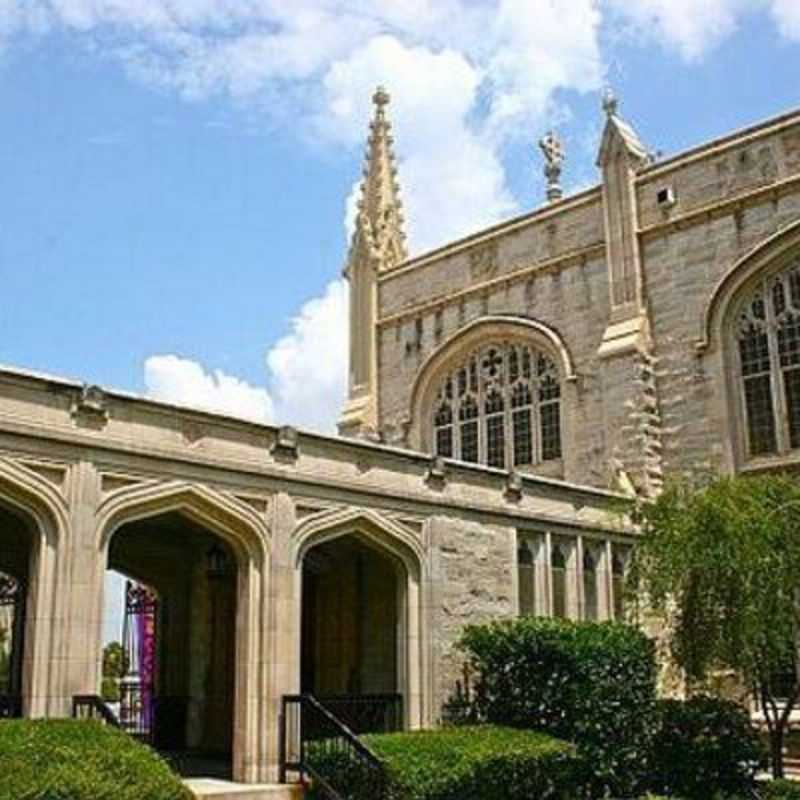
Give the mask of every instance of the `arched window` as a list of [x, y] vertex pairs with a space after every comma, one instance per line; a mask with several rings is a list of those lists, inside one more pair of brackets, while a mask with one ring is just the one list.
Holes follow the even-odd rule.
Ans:
[[747, 437], [747, 454], [752, 457], [781, 453], [800, 448], [800, 262], [796, 261], [789, 269], [761, 281], [744, 302], [739, 312], [735, 334], [736, 338], [739, 374]]
[[444, 378], [437, 393], [433, 411], [433, 438], [437, 455], [509, 469], [561, 458], [561, 385], [558, 367], [552, 359], [530, 346], [510, 343], [493, 343], [472, 353]]

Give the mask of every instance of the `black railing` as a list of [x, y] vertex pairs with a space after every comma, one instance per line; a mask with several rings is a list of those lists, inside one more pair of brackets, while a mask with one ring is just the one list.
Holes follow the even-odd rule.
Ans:
[[77, 695], [73, 697], [72, 710], [72, 717], [76, 719], [87, 719], [98, 720], [110, 726], [119, 728], [120, 724], [115, 714], [100, 696], [96, 695]]
[[119, 709], [119, 725], [125, 732], [142, 741], [151, 742], [153, 729], [154, 704], [152, 694], [152, 689], [144, 687], [140, 682], [128, 682], [122, 681], [119, 687], [120, 696]]
[[356, 734], [377, 733], [387, 733], [403, 730], [403, 697], [399, 694], [366, 694], [363, 695], [316, 696], [321, 704]]
[[317, 797], [321, 800], [346, 800], [353, 786], [357, 784], [360, 790], [366, 791], [375, 800], [385, 800], [388, 788], [387, 774], [382, 763], [353, 731], [311, 694], [284, 696], [280, 723], [281, 781], [286, 784], [290, 772], [311, 781]]
[[18, 695], [7, 693], [0, 693], [0, 719], [14, 719], [22, 717], [22, 698]]

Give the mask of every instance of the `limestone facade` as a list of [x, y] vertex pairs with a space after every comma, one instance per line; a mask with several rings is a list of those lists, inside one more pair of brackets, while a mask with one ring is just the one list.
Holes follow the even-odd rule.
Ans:
[[[771, 280], [778, 270], [791, 268], [800, 256], [800, 112], [791, 112], [661, 161], [653, 157], [621, 114], [613, 95], [604, 99], [605, 127], [598, 149], [599, 186], [551, 202], [529, 213], [412, 259], [376, 264], [372, 277], [378, 288], [374, 317], [354, 306], [351, 327], [363, 337], [371, 337], [376, 354], [372, 422], [360, 428], [350, 419], [342, 430], [427, 452], [435, 452], [436, 385], [473, 345], [523, 341], [547, 354], [558, 365], [561, 383], [561, 456], [508, 467], [597, 486], [622, 486], [648, 493], [657, 491], [667, 473], [705, 467], [728, 472], [796, 464], [800, 451], [780, 429], [793, 425], [794, 406], [775, 359], [771, 399], [778, 429], [778, 444], [767, 453], [748, 445], [746, 402], [752, 402], [755, 417], [759, 398], [744, 398], [736, 331], [743, 305], [757, 280]], [[374, 216], [381, 209], [365, 204]]]
[[[0, 571], [16, 575], [27, 587], [22, 689], [24, 714], [35, 717], [69, 715], [73, 695], [99, 693], [105, 570], [112, 565], [171, 597], [166, 680], [204, 701], [191, 712], [190, 726], [196, 728], [224, 690], [197, 676], [200, 666], [224, 658], [197, 629], [182, 639], [175, 633], [206, 614], [210, 589], [197, 590], [198, 556], [215, 536], [235, 560], [234, 654], [231, 668], [234, 777], [245, 782], [276, 780], [278, 769], [278, 721], [282, 696], [301, 690], [303, 570], [308, 559], [324, 560], [345, 537], [395, 565], [396, 604], [380, 617], [395, 630], [382, 633], [398, 650], [390, 671], [409, 728], [435, 725], [462, 672], [462, 657], [452, 647], [464, 623], [512, 616], [535, 592], [547, 613], [551, 590], [544, 567], [536, 586], [518, 580], [516, 553], [524, 539], [569, 541], [571, 549], [627, 547], [633, 539], [612, 511], [620, 496], [543, 477], [511, 475], [505, 470], [442, 461], [391, 446], [250, 423], [5, 368], [0, 371]], [[571, 561], [570, 615], [582, 616], [588, 591], [602, 594], [599, 617], [614, 616], [612, 580], [601, 579], [588, 590], [579, 558]], [[386, 648], [377, 644], [365, 655], [366, 668], [386, 672]], [[336, 604], [329, 601], [325, 625], [336, 624]], [[342, 598], [353, 586], [343, 569]]]

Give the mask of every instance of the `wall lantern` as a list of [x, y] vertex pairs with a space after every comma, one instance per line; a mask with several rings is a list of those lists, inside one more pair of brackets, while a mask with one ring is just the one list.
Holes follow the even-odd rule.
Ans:
[[216, 579], [224, 577], [228, 574], [228, 558], [224, 550], [218, 543], [214, 543], [208, 551], [206, 555], [206, 560], [207, 576], [211, 579]]

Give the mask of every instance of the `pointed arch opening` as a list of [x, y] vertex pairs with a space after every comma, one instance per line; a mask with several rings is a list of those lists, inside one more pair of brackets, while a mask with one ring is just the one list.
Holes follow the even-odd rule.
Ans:
[[53, 624], [58, 593], [57, 557], [59, 544], [64, 538], [68, 529], [68, 520], [63, 500], [54, 488], [32, 472], [7, 459], [0, 458], [0, 718], [13, 716], [40, 717], [51, 713], [63, 714], [66, 709], [66, 700], [61, 689], [61, 666], [56, 656], [58, 645], [56, 628]]
[[119, 642], [123, 671], [113, 687], [105, 680], [104, 688], [113, 694], [121, 720], [128, 730], [167, 754], [185, 776], [235, 779], [246, 783], [264, 779], [268, 767], [264, 736], [255, 726], [268, 699], [263, 671], [251, 667], [265, 660], [267, 567], [266, 529], [260, 518], [238, 503], [206, 487], [177, 485], [123, 491], [100, 507], [99, 538], [106, 569], [125, 577], [117, 585], [122, 598], [105, 598], [103, 647], [106, 653], [111, 640]]
[[421, 727], [427, 708], [424, 698], [424, 623], [421, 601], [424, 558], [419, 542], [400, 525], [369, 513], [337, 513], [301, 526], [295, 537], [295, 587], [297, 615], [298, 682], [302, 691], [314, 694], [359, 732]]

